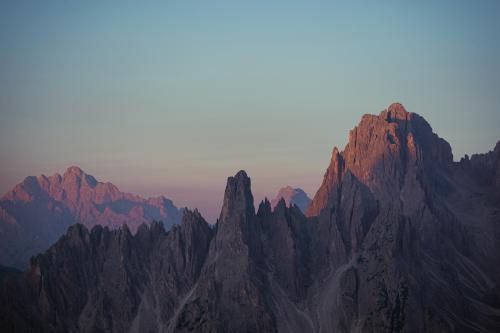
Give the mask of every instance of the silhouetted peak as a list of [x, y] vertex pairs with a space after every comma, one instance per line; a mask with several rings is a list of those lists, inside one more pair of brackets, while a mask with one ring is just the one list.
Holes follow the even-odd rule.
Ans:
[[74, 247], [78, 247], [83, 245], [84, 244], [88, 243], [89, 237], [90, 234], [88, 229], [82, 224], [77, 223], [69, 227], [66, 234], [66, 239], [69, 244]]
[[260, 202], [258, 209], [257, 215], [259, 216], [263, 216], [268, 215], [272, 212], [271, 205], [271, 204], [267, 198], [267, 196], [265, 199]]
[[137, 234], [138, 234], [146, 232], [159, 233], [165, 232], [164, 224], [160, 221], [153, 220], [151, 223], [140, 223], [142, 224], [138, 227]]
[[25, 178], [22, 183], [22, 187], [27, 191], [30, 192], [39, 191], [40, 189], [39, 183], [37, 177], [33, 176], [29, 176]]
[[281, 206], [285, 208], [287, 207], [287, 204], [284, 198], [282, 197], [281, 197], [278, 202], [276, 206], [276, 207], [280, 207]]
[[471, 155], [470, 158], [466, 155], [460, 161], [460, 165], [468, 174], [480, 184], [484, 186], [492, 186], [493, 196], [493, 200], [498, 200], [500, 197], [500, 141], [495, 145], [494, 149], [484, 153], [480, 153]]
[[142, 244], [146, 244], [146, 242], [151, 242], [155, 239], [156, 239], [162, 235], [165, 234], [165, 229], [163, 223], [155, 220], [150, 223], [142, 223], [139, 227], [134, 237], [139, 240], [143, 241], [144, 243]]
[[496, 144], [494, 150], [494, 151], [496, 154], [500, 154], [500, 139]]
[[185, 208], [183, 212], [182, 220], [181, 224], [183, 225], [192, 224], [197, 224], [201, 223], [203, 224], [207, 224], [207, 222], [206, 221], [198, 210], [198, 209], [191, 210], [187, 208]]
[[241, 171], [238, 171], [234, 177], [234, 178], [244, 180], [249, 179], [249, 177], [248, 177], [246, 172], [243, 170], [239, 170]]
[[281, 197], [278, 202], [274, 208], [274, 213], [276, 213], [281, 214], [285, 212], [287, 207], [287, 204], [284, 198], [282, 197]]
[[[68, 229], [67, 234], [76, 234], [87, 233], [89, 232], [87, 228], [87, 227], [82, 224], [78, 223], [77, 223], [73, 225], [71, 225]], [[102, 227], [100, 226], [95, 226], [98, 227]]]
[[253, 196], [251, 192], [251, 182], [245, 171], [241, 170], [233, 177], [228, 178], [224, 197], [224, 201], [221, 214], [221, 221], [226, 216], [243, 214], [247, 216], [254, 214]]
[[336, 184], [340, 184], [344, 172], [345, 166], [344, 159], [342, 155], [339, 151], [337, 147], [334, 147], [330, 163], [324, 175], [323, 182], [305, 211], [307, 216], [317, 216], [320, 212], [326, 205], [332, 189]]

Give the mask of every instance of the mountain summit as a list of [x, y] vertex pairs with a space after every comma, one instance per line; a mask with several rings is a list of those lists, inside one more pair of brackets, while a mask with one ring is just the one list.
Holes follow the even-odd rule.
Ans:
[[349, 135], [349, 141], [343, 151], [333, 150], [331, 163], [305, 217], [296, 205], [288, 206], [282, 198], [273, 209], [267, 199], [261, 202], [255, 213], [250, 178], [243, 170], [228, 178], [221, 215], [215, 227], [211, 229], [198, 212], [185, 211], [183, 221], [167, 232], [157, 223], [141, 226], [135, 236], [125, 227], [114, 231], [97, 225], [89, 231], [84, 225], [75, 225], [51, 248], [33, 259], [27, 271], [20, 277], [8, 277], [0, 295], [0, 331], [63, 331], [248, 332], [499, 332], [500, 328], [500, 207], [499, 200], [500, 144], [492, 151], [453, 162], [449, 144], [434, 133], [428, 123], [417, 114], [407, 112], [401, 104], [394, 104], [378, 115], [365, 115]]
[[282, 198], [287, 206], [292, 205], [297, 205], [302, 212], [306, 212], [311, 201], [311, 200], [308, 196], [302, 189], [298, 188], [294, 188], [290, 186], [287, 186], [280, 189], [277, 194], [275, 198], [271, 201], [271, 205], [273, 209], [274, 209]]
[[450, 145], [445, 141], [432, 132], [430, 125], [418, 114], [407, 112], [400, 103], [393, 103], [389, 108], [378, 115], [364, 115], [358, 125], [350, 131], [347, 145], [341, 153], [335, 146], [330, 164], [325, 174], [323, 182], [315, 195], [307, 212], [309, 216], [316, 216], [328, 205], [327, 201], [333, 187], [342, 183], [343, 179], [348, 172], [366, 186], [376, 195], [385, 197], [392, 196], [398, 196], [401, 191], [406, 194], [410, 191], [415, 191], [415, 177], [425, 176], [434, 177], [442, 173], [446, 173], [452, 168], [453, 160]]
[[136, 231], [140, 224], [150, 222], [154, 220], [162, 221], [167, 229], [180, 221], [181, 212], [170, 200], [162, 196], [154, 198], [145, 199], [131, 194], [120, 192], [116, 186], [109, 182], [105, 183], [99, 182], [92, 176], [86, 173], [78, 167], [72, 166], [67, 169], [62, 176], [57, 173], [49, 177], [42, 175], [38, 177], [31, 176], [26, 178], [0, 199], [0, 264], [24, 268], [30, 256], [46, 249], [58, 239], [71, 224], [80, 223], [88, 227], [99, 225], [117, 228], [124, 224], [128, 225], [132, 232]]

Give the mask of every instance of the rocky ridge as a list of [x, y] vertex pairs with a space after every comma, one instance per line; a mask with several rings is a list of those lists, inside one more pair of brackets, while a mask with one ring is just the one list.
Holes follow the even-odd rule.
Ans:
[[500, 207], [496, 180], [500, 169], [498, 149], [454, 163], [449, 145], [435, 134], [425, 119], [395, 103], [377, 116], [365, 115], [358, 126], [350, 132], [349, 142], [342, 152], [335, 148], [324, 179], [305, 216], [296, 206], [289, 206], [281, 199], [273, 209], [267, 198], [254, 210], [250, 179], [243, 170], [228, 179], [220, 219], [212, 229], [197, 212], [185, 211], [182, 224], [167, 232], [158, 224], [140, 227], [135, 237], [125, 228], [112, 231], [98, 226], [89, 231], [84, 226], [74, 226], [49, 250], [33, 259], [29, 269], [19, 279], [8, 279], [0, 298], [0, 329], [7, 332], [28, 330], [45, 331], [276, 332], [494, 332], [500, 330]]
[[55, 174], [49, 177], [42, 175], [38, 177], [29, 176], [3, 196], [0, 200], [0, 264], [24, 269], [31, 255], [44, 251], [66, 232], [68, 226], [78, 223], [91, 227], [98, 224], [112, 228], [118, 228], [126, 223], [133, 233], [143, 223], [149, 223], [154, 220], [162, 221], [168, 230], [172, 225], [180, 222], [181, 212], [171, 201], [163, 196], [159, 197], [146, 199], [127, 193], [122, 193], [114, 184], [98, 182], [93, 176], [87, 174], [77, 167], [73, 166], [67, 169], [63, 175]]

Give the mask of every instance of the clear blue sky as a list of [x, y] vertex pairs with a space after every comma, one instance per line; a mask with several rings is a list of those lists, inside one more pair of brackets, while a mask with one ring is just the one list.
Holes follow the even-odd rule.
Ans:
[[166, 194], [180, 205], [199, 206], [211, 221], [218, 213], [226, 178], [243, 168], [251, 175], [256, 199], [274, 195], [279, 187], [288, 184], [301, 187], [312, 195], [320, 183], [334, 145], [344, 147], [348, 132], [364, 113], [377, 113], [395, 101], [402, 102], [408, 110], [423, 115], [438, 134], [451, 142], [456, 160], [463, 154], [490, 150], [500, 137], [500, 1], [494, 1], [331, 1], [248, 1], [165, 1], [147, 4], [104, 1], [70, 3], [66, 1], [1, 1], [0, 9], [0, 192], [5, 192], [25, 176], [61, 172], [69, 165], [78, 165], [101, 180], [111, 181], [124, 190], [142, 194]]

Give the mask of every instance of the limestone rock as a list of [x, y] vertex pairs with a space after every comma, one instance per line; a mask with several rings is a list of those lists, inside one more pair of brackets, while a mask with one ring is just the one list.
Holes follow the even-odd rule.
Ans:
[[38, 177], [28, 177], [0, 199], [0, 263], [9, 266], [13, 266], [24, 269], [28, 262], [30, 256], [45, 250], [61, 236], [71, 224], [80, 223], [90, 228], [95, 225], [107, 226], [111, 228], [117, 228], [126, 223], [134, 233], [142, 223], [149, 223], [154, 220], [162, 221], [168, 230], [172, 225], [180, 222], [181, 212], [170, 200], [164, 197], [160, 197], [145, 199], [131, 194], [120, 192], [118, 188], [112, 184], [99, 182], [92, 176], [87, 174], [78, 167], [74, 166], [67, 169], [63, 176], [56, 174], [50, 177], [42, 175]]
[[[209, 227], [198, 212], [185, 211], [182, 223], [167, 231], [158, 223], [141, 226], [134, 236], [125, 225], [116, 231], [98, 226], [89, 231], [84, 225], [75, 225], [52, 247], [32, 260], [30, 268], [19, 277], [7, 278], [0, 295], [0, 331], [68, 331], [239, 332], [500, 332], [500, 203], [498, 199], [499, 143], [493, 151], [454, 163], [449, 145], [435, 134], [425, 120], [396, 103], [377, 116], [366, 115], [351, 132], [348, 144], [342, 152], [335, 149], [324, 179], [305, 216], [296, 205], [289, 206], [282, 198], [273, 206], [266, 198], [255, 213], [250, 179], [243, 170], [228, 179], [220, 218], [214, 227]], [[38, 191], [35, 181], [33, 190], [21, 195], [26, 199]], [[72, 191], [71, 197], [83, 196], [80, 191]], [[10, 222], [9, 213], [4, 212], [5, 219]]]

